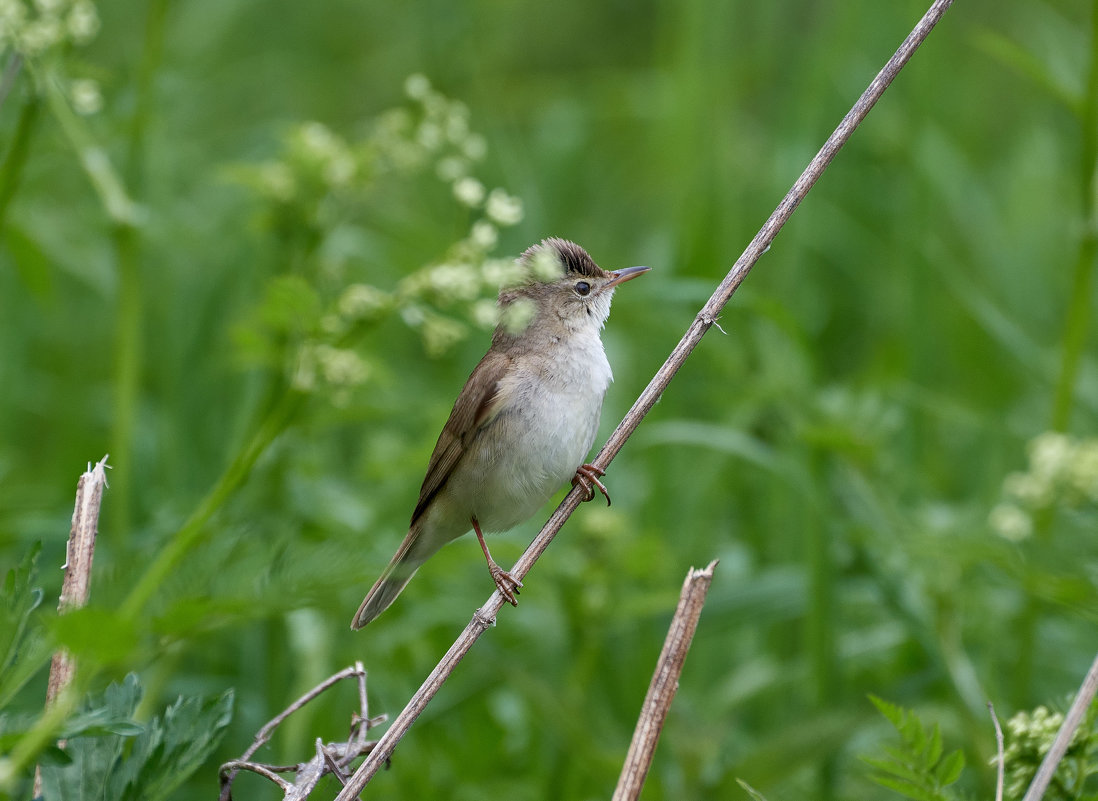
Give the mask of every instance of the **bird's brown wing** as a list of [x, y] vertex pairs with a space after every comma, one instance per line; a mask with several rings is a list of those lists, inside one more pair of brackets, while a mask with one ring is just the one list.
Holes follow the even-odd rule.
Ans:
[[509, 355], [495, 351], [489, 351], [473, 371], [457, 399], [433, 451], [422, 486], [418, 502], [412, 516], [412, 527], [447, 481], [460, 461], [477, 430], [492, 418], [498, 409], [500, 397], [500, 382], [512, 360]]

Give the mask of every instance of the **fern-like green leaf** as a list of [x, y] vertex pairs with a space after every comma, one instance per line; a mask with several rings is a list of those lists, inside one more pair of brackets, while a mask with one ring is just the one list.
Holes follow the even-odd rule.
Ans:
[[935, 775], [939, 785], [943, 787], [950, 785], [958, 780], [962, 772], [965, 765], [965, 759], [962, 751], [957, 750], [945, 756], [935, 767]]
[[68, 741], [66, 753], [71, 760], [69, 764], [42, 765], [43, 789], [46, 798], [76, 798], [94, 801], [162, 801], [198, 767], [218, 744], [231, 717], [232, 691], [212, 699], [193, 697], [179, 699], [144, 727], [131, 720], [143, 693], [136, 675], [129, 674], [122, 683], [110, 685], [102, 696], [89, 699], [84, 710], [70, 721], [68, 729], [78, 732]]
[[954, 796], [946, 788], [958, 779], [964, 766], [963, 754], [958, 750], [943, 756], [944, 749], [940, 728], [937, 724], [925, 726], [915, 713], [872, 696], [870, 700], [899, 733], [902, 746], [881, 746], [882, 756], [862, 756], [862, 760], [877, 771], [869, 777], [876, 783], [917, 801], [952, 801]]
[[917, 783], [888, 776], [873, 776], [873, 781], [882, 786], [892, 790], [916, 801], [942, 801], [943, 796]]

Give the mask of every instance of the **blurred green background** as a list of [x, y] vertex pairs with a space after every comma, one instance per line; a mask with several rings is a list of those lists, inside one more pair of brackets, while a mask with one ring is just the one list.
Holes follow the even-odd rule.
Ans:
[[[91, 594], [97, 615], [69, 628], [40, 623], [79, 654], [90, 691], [135, 670], [146, 687], [145, 716], [182, 694], [236, 692], [236, 714], [218, 750], [174, 798], [212, 797], [218, 764], [242, 753], [260, 726], [305, 689], [358, 659], [368, 667], [371, 713], [397, 713], [492, 588], [474, 539], [462, 539], [428, 562], [394, 607], [363, 632], [349, 632], [351, 614], [402, 538], [437, 431], [490, 336], [479, 321], [491, 283], [448, 285], [439, 264], [468, 279], [551, 234], [581, 242], [605, 269], [647, 263], [653, 272], [619, 291], [604, 338], [616, 378], [604, 405], [600, 446], [740, 252], [861, 91], [926, 9], [914, 0], [389, 3], [158, 0], [102, 4], [65, 35], [16, 38], [47, 2], [0, 31], [11, 86], [0, 108], [0, 560], [5, 573], [41, 539], [38, 581], [50, 610], [58, 593], [76, 478], [88, 461], [112, 454]], [[1098, 603], [1095, 331], [1095, 144], [1098, 139], [1098, 2], [966, 0], [949, 12], [766, 254], [621, 455], [606, 477], [615, 505], [581, 507], [528, 578], [519, 608], [504, 609], [365, 794], [390, 798], [598, 799], [610, 795], [686, 569], [721, 560], [643, 798], [745, 799], [739, 777], [774, 799], [881, 798], [859, 758], [895, 737], [866, 698], [869, 693], [915, 708], [968, 756], [967, 789], [990, 797], [994, 740], [985, 701], [1005, 717], [1073, 693], [1094, 654]], [[342, 739], [356, 700], [351, 686], [333, 691], [281, 729], [260, 760], [292, 763], [310, 758], [315, 738]], [[550, 508], [492, 546], [498, 561], [511, 565]], [[45, 691], [44, 669], [13, 699], [12, 713], [36, 714]], [[278, 798], [258, 776], [240, 777], [237, 798]]]

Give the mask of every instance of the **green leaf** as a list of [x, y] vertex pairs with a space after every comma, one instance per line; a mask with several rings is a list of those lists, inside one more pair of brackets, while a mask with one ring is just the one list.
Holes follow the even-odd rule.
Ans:
[[41, 550], [41, 542], [34, 545], [16, 568], [9, 570], [0, 591], [0, 708], [5, 708], [15, 695], [48, 661], [52, 649], [41, 628], [32, 624], [32, 614], [43, 601], [42, 590], [33, 586], [37, 579], [37, 559]]
[[215, 698], [205, 699], [198, 697], [180, 698], [165, 711], [163, 718], [154, 719], [146, 729], [134, 742], [131, 755], [112, 779], [110, 798], [126, 801], [158, 801], [165, 798], [199, 767], [218, 745], [232, 717], [233, 694], [231, 690]]
[[869, 699], [883, 716], [899, 731], [903, 722], [904, 712], [902, 708], [897, 705], [893, 704], [882, 699], [877, 696], [870, 694]]
[[871, 775], [871, 780], [880, 785], [917, 801], [943, 801], [943, 796], [939, 793], [909, 781], [887, 776]]
[[180, 698], [144, 727], [131, 720], [143, 693], [137, 677], [130, 673], [121, 684], [111, 684], [101, 697], [90, 697], [82, 712], [70, 721], [68, 729], [79, 732], [70, 738], [66, 750], [70, 764], [43, 765], [43, 789], [46, 798], [76, 798], [98, 801], [162, 801], [195, 771], [217, 746], [231, 718], [233, 697], [231, 690], [211, 700], [198, 697]]
[[119, 715], [106, 707], [101, 707], [76, 714], [67, 721], [61, 735], [64, 740], [79, 736], [99, 736], [107, 734], [117, 734], [127, 736], [134, 736], [141, 733], [145, 727], [135, 721], [128, 715]]
[[876, 759], [864, 756], [860, 759], [885, 774], [894, 776], [900, 779], [917, 782], [923, 778], [924, 774], [919, 771], [912, 768], [906, 763], [892, 759]]
[[[106, 801], [112, 797], [105, 793], [110, 778], [120, 761], [128, 738], [120, 734], [107, 734], [99, 736], [77, 736], [67, 741], [66, 750], [72, 761], [68, 766], [42, 766], [43, 794], [45, 798], [71, 798]], [[111, 684], [101, 696], [91, 697], [85, 702], [83, 715], [93, 718], [100, 715], [104, 719], [132, 719], [142, 694], [137, 677], [130, 673], [121, 684]]]
[[943, 744], [939, 725], [925, 726], [914, 712], [871, 696], [870, 699], [901, 735], [902, 747], [882, 746], [883, 756], [861, 756], [862, 760], [879, 772], [870, 777], [875, 782], [919, 801], [949, 801], [951, 794], [942, 792], [943, 788], [957, 780], [964, 766], [963, 754], [959, 751], [954, 751], [942, 760]]
[[962, 751], [956, 750], [946, 756], [935, 768], [935, 776], [940, 787], [944, 787], [950, 785], [958, 780], [965, 765], [964, 755]]
[[943, 749], [939, 724], [935, 723], [932, 729], [926, 752], [926, 765], [931, 766], [936, 765], [941, 757]]

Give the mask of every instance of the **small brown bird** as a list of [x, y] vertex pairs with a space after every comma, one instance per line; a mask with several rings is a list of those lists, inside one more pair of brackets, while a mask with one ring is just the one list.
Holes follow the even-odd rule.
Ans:
[[600, 337], [616, 286], [650, 269], [636, 267], [604, 272], [579, 245], [553, 237], [528, 249], [517, 261], [525, 277], [518, 285], [502, 289], [498, 301], [501, 322], [494, 332], [491, 347], [473, 371], [457, 399], [432, 454], [407, 535], [387, 567], [367, 595], [352, 621], [352, 629], [360, 629], [385, 610], [405, 587], [421, 564], [448, 542], [474, 529], [499, 592], [514, 606], [521, 582], [495, 563], [484, 540], [484, 532], [506, 531], [531, 517], [567, 479], [583, 485], [590, 501], [596, 485], [610, 502], [598, 469], [584, 463], [597, 431], [603, 398], [613, 376]]

